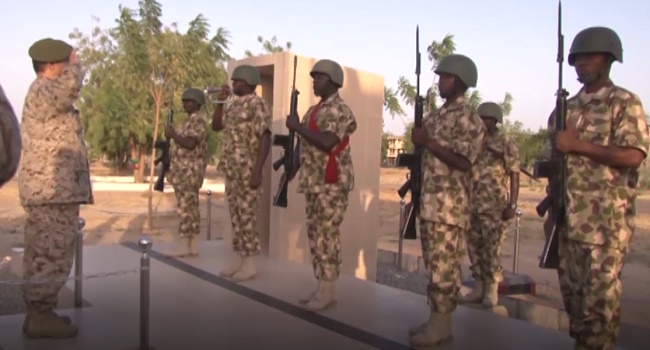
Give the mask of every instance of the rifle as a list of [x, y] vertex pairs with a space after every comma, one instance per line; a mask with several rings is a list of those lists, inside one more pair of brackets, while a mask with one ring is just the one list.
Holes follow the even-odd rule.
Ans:
[[[170, 154], [170, 138], [165, 140], [157, 140], [154, 146], [157, 149], [161, 150], [162, 152], [161, 156], [157, 158], [154, 162], [154, 166], [157, 166], [162, 161], [162, 168], [159, 176], [154, 186], [154, 190], [160, 192], [164, 192], [164, 183], [166, 175], [170, 168], [170, 163], [171, 159]], [[173, 87], [170, 87], [170, 94], [169, 109], [167, 119], [167, 125], [172, 125], [173, 121], [174, 110], [173, 101]]]
[[[283, 156], [273, 163], [272, 168], [276, 171], [282, 166], [284, 171], [281, 177], [278, 190], [274, 196], [273, 205], [276, 206], [286, 208], [288, 204], [287, 194], [290, 175], [294, 172], [296, 164], [294, 164], [294, 154], [295, 132], [290, 129], [288, 135], [274, 135], [273, 140], [273, 146], [279, 146], [283, 148]], [[299, 91], [296, 88], [297, 56], [294, 56], [294, 62], [293, 83], [290, 101], [290, 108], [289, 115], [297, 115], [297, 107]]]
[[526, 169], [522, 167], [520, 167], [520, 172], [527, 176], [533, 180], [537, 182], [539, 182], [539, 180], [531, 173]]
[[[559, 152], [554, 148], [552, 152], [551, 160], [542, 162], [535, 163], [534, 175], [538, 178], [547, 178], [549, 181], [549, 189], [547, 197], [539, 203], [536, 209], [538, 215], [542, 216], [550, 208], [553, 212], [554, 227], [546, 240], [539, 263], [539, 267], [543, 269], [556, 269], [559, 265], [559, 233], [566, 227], [567, 185], [567, 159], [566, 155]], [[556, 93], [556, 101], [554, 127], [554, 132], [564, 131], [566, 127], [567, 101], [568, 92], [563, 88], [562, 73], [564, 37], [563, 37], [561, 24], [562, 20], [561, 1], [558, 2], [558, 54], [557, 59], [559, 71], [558, 82], [558, 89]]]
[[[402, 200], [410, 190], [411, 195], [411, 199], [408, 210], [402, 212], [407, 216], [400, 221], [405, 224], [400, 229], [400, 236], [406, 239], [416, 239], [417, 235], [416, 219], [419, 213], [421, 196], [421, 180], [422, 174], [421, 165], [422, 147], [416, 146], [412, 154], [404, 153], [398, 155], [396, 161], [397, 167], [406, 167], [410, 170], [406, 181], [398, 190], [398, 194]], [[420, 63], [419, 40], [419, 26], [416, 26], [416, 92], [414, 114], [414, 128], [418, 128], [422, 127], [424, 99], [420, 94]]]

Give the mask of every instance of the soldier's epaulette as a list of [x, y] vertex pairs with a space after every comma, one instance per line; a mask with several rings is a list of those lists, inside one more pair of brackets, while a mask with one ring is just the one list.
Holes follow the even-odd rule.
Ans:
[[612, 98], [617, 98], [626, 101], [631, 101], [639, 102], [640, 104], [641, 101], [638, 95], [622, 87], [615, 85], [614, 86], [609, 97]]

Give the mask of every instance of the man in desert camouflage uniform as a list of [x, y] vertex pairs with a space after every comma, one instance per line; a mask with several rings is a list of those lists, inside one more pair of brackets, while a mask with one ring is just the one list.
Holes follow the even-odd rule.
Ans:
[[188, 116], [176, 130], [171, 124], [165, 129], [165, 137], [171, 140], [170, 155], [171, 160], [170, 169], [170, 176], [177, 202], [179, 221], [179, 235], [174, 237], [177, 239], [174, 252], [169, 256], [175, 257], [198, 256], [197, 243], [200, 227], [199, 191], [203, 183], [207, 164], [208, 153], [207, 138], [208, 129], [205, 115], [200, 109], [205, 103], [205, 96], [201, 90], [190, 88], [185, 91], [182, 96], [183, 107]]
[[[579, 32], [574, 39], [568, 57], [569, 64], [575, 67], [578, 79], [583, 85], [580, 91], [567, 101], [567, 130], [551, 136], [550, 140], [557, 151], [567, 154], [568, 174], [568, 188], [567, 229], [559, 233], [559, 280], [565, 306], [570, 322], [570, 334], [575, 340], [575, 349], [594, 350], [609, 350], [614, 348], [619, 332], [621, 316], [620, 301], [622, 287], [621, 272], [635, 227], [636, 193], [640, 166], [646, 157], [650, 143], [645, 115], [641, 102], [635, 94], [613, 83], [609, 76], [613, 61], [622, 62], [622, 44], [618, 35], [611, 29], [602, 27], [590, 27]], [[549, 130], [554, 128], [555, 110], [549, 118]]]
[[19, 164], [22, 145], [20, 134], [20, 127], [13, 108], [4, 92], [0, 84], [0, 188], [15, 175]]
[[484, 102], [477, 108], [477, 112], [487, 128], [487, 132], [481, 152], [476, 163], [472, 168], [473, 176], [471, 195], [472, 212], [470, 218], [470, 227], [467, 238], [468, 251], [471, 263], [470, 269], [476, 284], [470, 294], [459, 298], [459, 302], [475, 303], [480, 301], [486, 307], [494, 307], [498, 301], [498, 283], [503, 280], [501, 261], [501, 248], [509, 222], [515, 215], [519, 190], [519, 171], [520, 167], [519, 150], [516, 142], [503, 131], [497, 128], [497, 124], [501, 124], [503, 119], [503, 113], [500, 106], [493, 102]]
[[477, 114], [471, 110], [465, 98], [465, 93], [469, 87], [476, 87], [477, 79], [477, 69], [475, 63], [464, 55], [452, 54], [442, 60], [434, 72], [439, 75], [438, 89], [445, 102], [440, 109], [424, 116], [422, 128], [414, 128], [412, 132], [412, 142], [424, 148], [422, 160], [422, 195], [420, 211], [420, 233], [424, 259], [431, 276], [427, 294], [430, 311], [430, 319], [422, 325], [409, 330], [411, 346], [424, 347], [444, 343], [452, 340], [451, 313], [457, 308], [457, 297], [461, 282], [461, 259], [463, 255], [464, 240], [469, 224], [470, 209], [469, 194], [471, 182], [471, 169], [480, 152], [486, 130], [484, 125]]
[[[289, 116], [286, 124], [289, 129], [295, 131], [299, 135], [295, 155], [300, 158], [293, 164], [299, 164], [300, 172], [298, 192], [305, 194], [307, 231], [315, 276], [318, 281], [318, 287], [306, 297], [299, 300], [300, 304], [309, 311], [322, 311], [337, 303], [335, 284], [338, 279], [342, 262], [341, 253], [341, 237], [340, 228], [347, 210], [349, 192], [354, 188], [354, 171], [349, 140], [358, 127], [354, 114], [339, 94], [338, 90], [344, 85], [344, 75], [342, 67], [332, 60], [325, 59], [317, 61], [310, 73], [313, 79], [314, 94], [320, 98], [319, 102], [308, 109], [301, 122], [296, 115]], [[299, 171], [297, 166], [291, 178]]]
[[21, 203], [27, 215], [24, 231], [25, 250], [24, 255], [24, 279], [35, 281], [24, 285], [24, 296], [27, 312], [23, 329], [27, 337], [48, 337], [63, 338], [76, 336], [78, 330], [67, 317], [61, 317], [54, 313], [57, 303], [57, 295], [69, 274], [73, 263], [75, 240], [79, 218], [80, 204], [93, 204], [89, 172], [88, 153], [83, 135], [83, 128], [79, 114], [73, 105], [79, 94], [83, 75], [75, 52], [71, 46], [63, 41], [47, 38], [34, 43], [29, 50], [37, 77], [30, 86], [25, 99], [22, 118], [23, 153], [18, 176], [18, 184]]
[[[238, 253], [239, 257], [233, 265], [221, 271], [220, 275], [241, 282], [255, 278], [257, 274], [254, 258], [260, 254], [261, 250], [259, 233], [257, 229], [257, 218], [262, 189], [263, 167], [271, 147], [271, 115], [267, 103], [255, 93], [256, 86], [260, 84], [261, 77], [257, 68], [249, 65], [242, 65], [235, 68], [231, 77], [235, 98], [224, 112], [223, 104], [218, 104], [213, 115], [213, 131], [219, 131], [225, 129], [223, 141], [223, 154], [217, 169], [225, 175], [226, 193], [231, 218], [234, 250]], [[219, 100], [226, 100], [230, 95], [230, 89], [226, 84], [218, 96]]]

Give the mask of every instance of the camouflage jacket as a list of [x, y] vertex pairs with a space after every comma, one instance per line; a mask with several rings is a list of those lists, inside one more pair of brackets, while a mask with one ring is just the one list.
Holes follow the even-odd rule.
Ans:
[[[420, 219], [463, 228], [468, 227], [470, 211], [469, 194], [472, 176], [471, 170], [466, 172], [451, 168], [427, 150], [424, 150], [422, 160], [422, 196], [420, 212]], [[423, 125], [429, 136], [442, 146], [448, 148], [453, 152], [468, 159], [471, 164], [475, 164], [480, 151], [486, 133], [486, 129], [480, 117], [469, 108], [464, 97], [460, 97], [456, 100], [442, 106], [437, 112], [429, 113], [423, 118]]]
[[186, 187], [193, 189], [197, 189], [201, 187], [203, 183], [208, 159], [208, 131], [205, 113], [201, 111], [189, 115], [175, 130], [181, 137], [191, 137], [196, 139], [197, 143], [195, 148], [191, 150], [182, 147], [172, 140], [170, 144], [170, 179], [174, 184], [180, 188]]
[[23, 151], [18, 178], [20, 198], [22, 206], [29, 206], [51, 204], [92, 204], [93, 200], [89, 170], [88, 151], [85, 143], [83, 126], [78, 112], [73, 105], [79, 95], [81, 72], [79, 63], [67, 66], [59, 77], [52, 80], [39, 76], [30, 86], [26, 96], [22, 115], [21, 132], [23, 143]]
[[[567, 156], [568, 172], [568, 204], [567, 217], [569, 238], [575, 240], [597, 245], [610, 246], [624, 251], [628, 250], [631, 237], [635, 229], [634, 218], [636, 211], [636, 188], [639, 177], [639, 169], [619, 169], [598, 163], [585, 156], [571, 154]], [[612, 84], [590, 95], [581, 90], [567, 101], [567, 125], [576, 129], [581, 140], [603, 146], [612, 145], [640, 149], [646, 156], [650, 143], [645, 113], [638, 97], [631, 92]], [[549, 130], [554, 128], [555, 110], [550, 115], [548, 124]], [[547, 140], [546, 150], [551, 150], [550, 141]], [[542, 157], [548, 158], [549, 154]]]
[[269, 108], [266, 102], [254, 93], [244, 96], [237, 96], [224, 112], [223, 120], [225, 128], [224, 132], [222, 157], [216, 169], [224, 174], [228, 181], [242, 184], [247, 187], [257, 160], [260, 144], [261, 135], [266, 131], [271, 132], [271, 126], [272, 122]]
[[[471, 197], [472, 209], [474, 213], [487, 214], [495, 215], [499, 217], [509, 201], [509, 182], [510, 174], [520, 171], [519, 149], [514, 139], [510, 138], [505, 132], [499, 130], [494, 134], [486, 134], [480, 153], [475, 164], [472, 168], [472, 176], [473, 176]], [[488, 147], [500, 153], [504, 153], [501, 158], [487, 148]]]
[[[354, 170], [349, 139], [358, 127], [354, 114], [337, 92], [326, 100], [310, 107], [303, 117], [302, 124], [311, 128], [315, 127], [322, 132], [327, 131], [334, 133], [340, 141], [329, 154], [322, 151], [302, 138], [300, 140], [300, 171], [298, 189], [298, 193], [317, 193], [329, 191], [341, 191], [350, 192], [354, 187]], [[313, 119], [316, 124], [310, 123], [312, 112], [316, 112]], [[332, 181], [326, 181], [329, 172]]]
[[17, 170], [19, 163], [22, 146], [20, 134], [20, 127], [13, 108], [4, 92], [2, 86], [0, 86], [0, 187], [12, 178]]

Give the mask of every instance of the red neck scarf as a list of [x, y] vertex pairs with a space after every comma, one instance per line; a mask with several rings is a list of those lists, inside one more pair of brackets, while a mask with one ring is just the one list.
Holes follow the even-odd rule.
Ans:
[[[338, 166], [336, 156], [342, 152], [349, 143], [349, 137], [346, 136], [333, 150], [328, 153], [329, 158], [327, 164], [325, 178], [325, 183], [330, 184], [337, 183], [339, 175]], [[318, 132], [320, 131], [316, 123], [316, 115], [320, 107], [321, 103], [320, 101], [313, 109], [310, 115], [309, 119], [308, 126], [311, 131]]]

